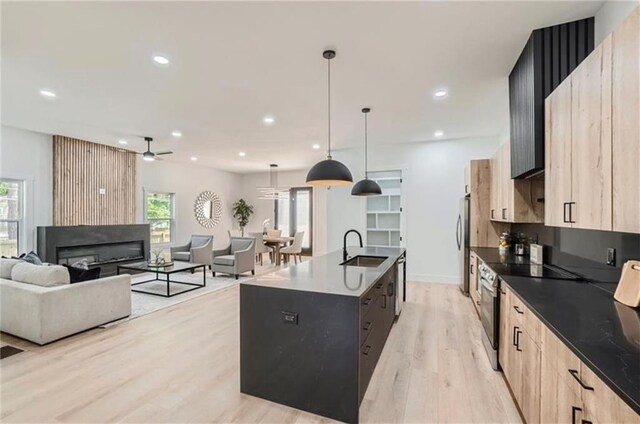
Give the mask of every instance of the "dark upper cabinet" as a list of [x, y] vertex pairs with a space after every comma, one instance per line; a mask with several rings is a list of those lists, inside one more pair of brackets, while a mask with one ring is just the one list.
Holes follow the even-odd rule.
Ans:
[[544, 100], [594, 49], [594, 17], [533, 31], [509, 76], [511, 164], [511, 178], [527, 178], [544, 171], [544, 121], [545, 117]]

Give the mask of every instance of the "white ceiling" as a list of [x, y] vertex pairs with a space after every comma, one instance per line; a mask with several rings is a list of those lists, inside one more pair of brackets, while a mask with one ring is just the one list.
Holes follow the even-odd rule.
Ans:
[[[337, 149], [361, 145], [363, 138], [362, 106], [371, 106], [369, 132], [371, 144], [432, 140], [435, 129], [445, 131], [445, 138], [496, 136], [507, 129], [507, 76], [532, 29], [594, 15], [604, 2], [542, 2], [164, 2], [2, 2], [2, 124], [116, 145], [119, 139], [129, 140], [128, 148], [144, 151], [143, 135], [154, 136], [156, 150], [170, 149], [177, 153], [169, 160], [187, 161], [197, 155], [198, 163], [238, 172], [267, 171], [269, 162], [279, 163], [281, 169], [305, 168], [324, 156], [323, 150], [311, 150], [312, 143], [326, 144], [326, 63], [321, 52], [328, 47], [338, 50], [332, 64], [333, 144]], [[152, 63], [153, 54], [167, 55], [172, 64], [164, 68]], [[443, 86], [451, 93], [445, 100], [434, 101], [432, 92]], [[38, 90], [46, 88], [58, 93], [55, 100], [43, 99]], [[275, 116], [276, 124], [268, 127], [261, 123], [265, 114]], [[177, 140], [169, 135], [173, 129], [182, 131], [183, 137]], [[237, 154], [241, 150], [248, 154], [242, 159]]]

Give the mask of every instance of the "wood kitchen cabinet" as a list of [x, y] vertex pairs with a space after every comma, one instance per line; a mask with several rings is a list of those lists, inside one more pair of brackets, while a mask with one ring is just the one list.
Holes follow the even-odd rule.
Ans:
[[544, 221], [544, 206], [537, 200], [543, 197], [544, 183], [544, 178], [516, 179], [511, 179], [511, 165], [510, 142], [505, 142], [494, 155], [490, 161], [491, 171], [491, 187], [489, 219], [495, 221], [513, 223], [535, 223]]
[[612, 226], [614, 231], [640, 233], [640, 167], [638, 163], [640, 156], [640, 5], [612, 34], [612, 151], [613, 221]]
[[467, 174], [469, 179], [468, 185], [470, 192], [470, 220], [469, 224], [470, 232], [469, 238], [470, 246], [477, 247], [494, 247], [498, 246], [500, 235], [504, 232], [509, 230], [508, 224], [493, 222], [488, 219], [490, 208], [492, 191], [491, 190], [491, 164], [489, 159], [483, 159], [481, 160], [471, 160], [465, 170], [465, 179]]
[[640, 168], [637, 161], [640, 156], [640, 7], [637, 7], [621, 26], [601, 43], [546, 100], [545, 110], [545, 225], [554, 226], [640, 233]]

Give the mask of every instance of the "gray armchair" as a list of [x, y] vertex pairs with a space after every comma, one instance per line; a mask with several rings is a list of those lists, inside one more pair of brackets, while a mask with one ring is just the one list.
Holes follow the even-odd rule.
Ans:
[[230, 244], [227, 248], [214, 250], [212, 262], [212, 273], [215, 278], [215, 272], [219, 272], [234, 275], [237, 280], [240, 274], [249, 271], [255, 276], [255, 238], [247, 237], [231, 237]]
[[213, 243], [214, 237], [210, 235], [193, 235], [190, 242], [188, 244], [181, 246], [176, 246], [171, 248], [171, 258], [175, 261], [184, 261], [193, 263], [197, 263], [209, 265], [211, 264], [211, 256], [213, 248]]

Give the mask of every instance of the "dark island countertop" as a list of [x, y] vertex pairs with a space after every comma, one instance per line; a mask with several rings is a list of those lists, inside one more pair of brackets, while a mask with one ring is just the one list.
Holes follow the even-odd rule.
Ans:
[[360, 255], [388, 257], [379, 267], [361, 267], [340, 265], [343, 261], [343, 254], [342, 250], [331, 252], [325, 255], [316, 257], [285, 269], [266, 274], [250, 280], [241, 282], [241, 284], [339, 295], [360, 297], [381, 277], [382, 277], [405, 252], [405, 248], [385, 247], [360, 247], [347, 247], [348, 257]]
[[[640, 341], [629, 327], [640, 325], [640, 312], [613, 300], [614, 285], [581, 281], [574, 281], [501, 275], [496, 267], [501, 279], [507, 283], [513, 291], [545, 325], [571, 349], [577, 357], [597, 375], [636, 412], [640, 414]], [[481, 259], [491, 267], [491, 260], [496, 254], [491, 252], [485, 260], [482, 249], [472, 248]]]

